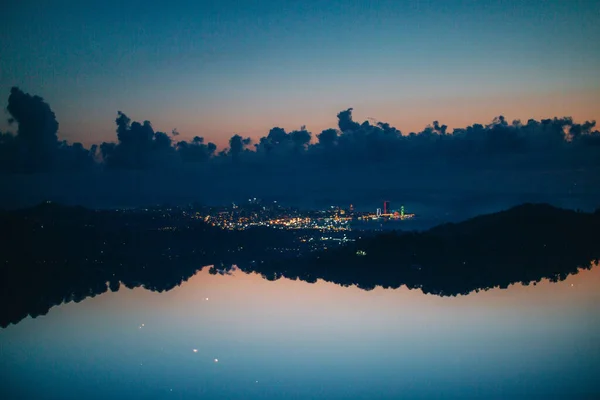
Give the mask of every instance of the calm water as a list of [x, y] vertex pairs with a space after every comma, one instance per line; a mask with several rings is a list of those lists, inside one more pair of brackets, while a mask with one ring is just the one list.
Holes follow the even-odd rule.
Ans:
[[544, 282], [530, 287], [517, 286], [454, 298], [442, 298], [404, 289], [363, 291], [355, 287], [345, 288], [321, 281], [314, 284], [283, 279], [273, 282], [235, 270], [232, 275], [209, 275], [206, 268], [171, 292], [156, 293], [140, 288], [126, 289], [54, 308], [45, 316], [26, 320], [0, 331], [1, 398], [6, 399], [265, 399], [532, 398], [594, 398], [600, 394], [600, 268], [596, 267], [557, 283]]

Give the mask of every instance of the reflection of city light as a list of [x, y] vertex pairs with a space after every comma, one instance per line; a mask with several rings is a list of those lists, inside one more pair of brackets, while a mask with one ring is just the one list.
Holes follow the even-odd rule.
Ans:
[[218, 363], [219, 361], [216, 357], [214, 360], [215, 363]]
[[197, 349], [193, 349], [193, 352], [196, 353], [199, 351]]

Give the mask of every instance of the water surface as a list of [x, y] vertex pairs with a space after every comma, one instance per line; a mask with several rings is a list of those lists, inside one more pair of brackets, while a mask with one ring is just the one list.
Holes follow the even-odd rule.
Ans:
[[50, 399], [192, 399], [274, 399], [521, 398], [592, 398], [600, 393], [597, 377], [600, 370], [600, 270], [597, 266], [557, 283], [543, 282], [535, 286], [518, 285], [457, 297], [440, 297], [406, 289], [365, 291], [355, 287], [344, 287], [318, 280], [317, 284], [281, 279], [274, 282], [237, 270], [230, 275], [211, 275], [206, 268], [172, 291], [160, 293], [138, 288], [121, 290], [52, 308], [46, 316], [29, 318], [0, 331], [1, 398]]

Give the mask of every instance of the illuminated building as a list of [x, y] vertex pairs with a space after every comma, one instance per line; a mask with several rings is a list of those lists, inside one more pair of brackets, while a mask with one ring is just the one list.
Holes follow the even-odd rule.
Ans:
[[390, 202], [388, 201], [384, 201], [383, 204], [383, 214], [387, 214], [389, 209]]

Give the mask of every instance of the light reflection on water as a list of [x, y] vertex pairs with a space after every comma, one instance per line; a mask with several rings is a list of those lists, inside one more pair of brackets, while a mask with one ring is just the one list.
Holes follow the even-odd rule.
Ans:
[[206, 268], [180, 287], [161, 294], [140, 288], [120, 291], [53, 308], [46, 316], [26, 320], [0, 331], [1, 398], [70, 399], [142, 398], [265, 399], [296, 398], [318, 399], [349, 398], [575, 398], [600, 393], [600, 385], [595, 379], [600, 368], [600, 307], [600, 270], [597, 266], [558, 283], [543, 282], [533, 287], [518, 286], [452, 298], [423, 295], [421, 291], [345, 288], [321, 281], [314, 284], [284, 279], [270, 283], [256, 274], [210, 275]]

